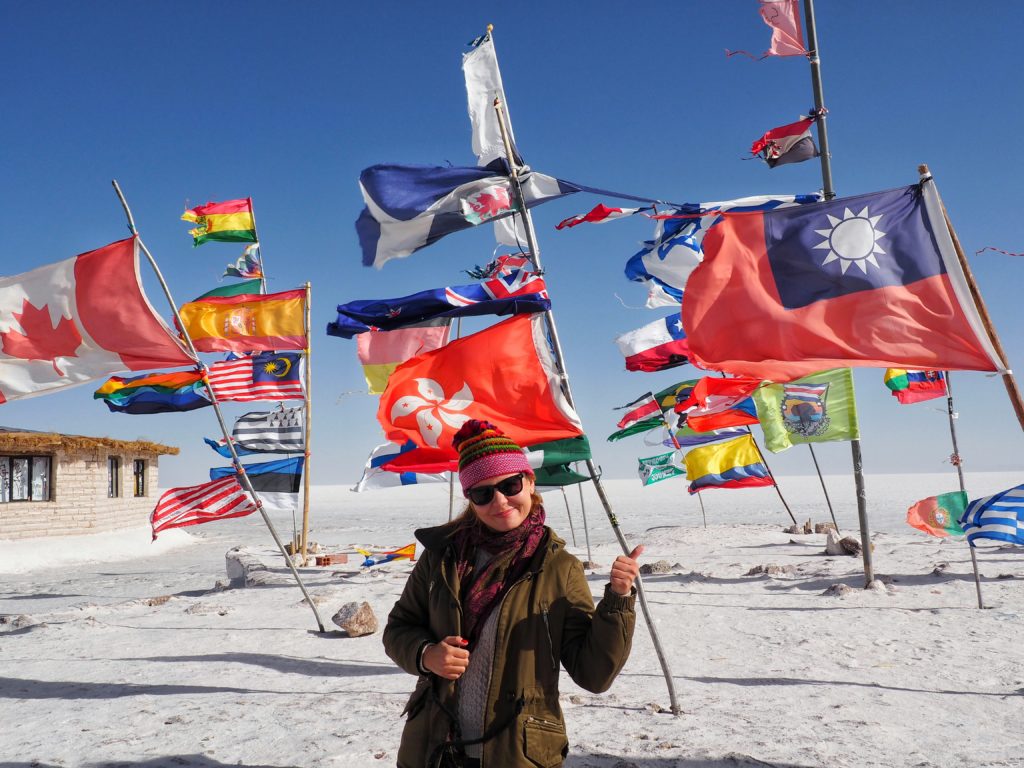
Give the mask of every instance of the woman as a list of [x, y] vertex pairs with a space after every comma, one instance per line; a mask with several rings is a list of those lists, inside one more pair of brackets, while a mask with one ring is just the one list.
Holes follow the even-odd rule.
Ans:
[[403, 714], [408, 715], [397, 760], [400, 768], [451, 766], [499, 768], [560, 766], [569, 749], [557, 692], [560, 663], [578, 685], [597, 694], [608, 689], [629, 656], [635, 620], [633, 584], [642, 547], [616, 559], [602, 598], [596, 609], [580, 561], [565, 550], [565, 542], [546, 526], [541, 497], [535, 493], [535, 477], [520, 447], [492, 424], [473, 420], [466, 422], [452, 441], [459, 452], [459, 480], [469, 504], [461, 517], [448, 524], [415, 532], [424, 550], [388, 620], [383, 636], [386, 653], [403, 669], [419, 678]]

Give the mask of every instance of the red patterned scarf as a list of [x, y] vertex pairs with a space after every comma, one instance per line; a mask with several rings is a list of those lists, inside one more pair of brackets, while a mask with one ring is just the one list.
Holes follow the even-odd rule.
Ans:
[[[478, 522], [461, 528], [455, 535], [455, 544], [463, 617], [462, 636], [469, 641], [469, 649], [474, 648], [484, 625], [492, 610], [499, 605], [505, 594], [525, 573], [544, 536], [545, 510], [538, 503], [520, 526], [508, 532], [497, 532]], [[487, 552], [493, 556], [481, 569], [476, 566], [478, 548]]]

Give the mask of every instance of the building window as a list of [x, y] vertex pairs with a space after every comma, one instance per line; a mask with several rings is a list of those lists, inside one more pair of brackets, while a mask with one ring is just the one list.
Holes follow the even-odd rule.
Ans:
[[120, 487], [120, 458], [112, 456], [108, 458], [108, 497], [115, 498], [121, 496]]
[[143, 459], [135, 459], [133, 475], [134, 479], [134, 497], [142, 497], [146, 496], [146, 461]]
[[51, 490], [51, 456], [0, 456], [0, 503], [16, 501], [49, 501]]

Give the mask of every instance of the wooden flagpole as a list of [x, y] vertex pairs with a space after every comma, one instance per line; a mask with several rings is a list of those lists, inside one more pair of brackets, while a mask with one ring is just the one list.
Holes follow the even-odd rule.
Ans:
[[[515, 153], [512, 147], [506, 112], [500, 98], [495, 98], [494, 104], [504, 145], [516, 206], [522, 219], [529, 249], [529, 258], [538, 271], [542, 270], [538, 246], [530, 212], [525, 200], [519, 175], [520, 169], [515, 159]], [[662, 668], [669, 694], [671, 711], [678, 717], [683, 714], [676, 697], [672, 675], [646, 600], [641, 576], [638, 575], [635, 584], [638, 600], [641, 606], [655, 650]], [[547, 328], [564, 395], [570, 406], [575, 408], [560, 342], [552, 311], [548, 309], [544, 314]], [[596, 465], [591, 457], [586, 461], [594, 486], [603, 505], [614, 533], [624, 553], [629, 555], [630, 549], [619, 527], [618, 522], [604, 491]]]
[[311, 282], [305, 282], [305, 316], [306, 346], [304, 358], [305, 376], [305, 424], [304, 447], [303, 488], [303, 513], [301, 537], [300, 544], [301, 564], [306, 565], [308, 559], [307, 555], [309, 524], [310, 500], [310, 480], [311, 432], [312, 418], [311, 407], [312, 403], [311, 386]]
[[[827, 112], [824, 101], [813, 0], [804, 0], [805, 21], [807, 34], [808, 58], [810, 66], [818, 135], [824, 199], [829, 201], [836, 196], [832, 180], [827, 129]], [[857, 499], [858, 517], [860, 529], [865, 580], [865, 588], [869, 587], [874, 579], [873, 564], [867, 509], [867, 499], [860, 440], [856, 438], [850, 441]]]
[[203, 379], [223, 435], [232, 457], [232, 461], [241, 483], [262, 515], [263, 519], [314, 615], [321, 633], [325, 632], [324, 624], [316, 605], [310, 597], [289, 555], [240, 461], [233, 441], [230, 436], [216, 395], [208, 379], [206, 366], [199, 358], [190, 335], [181, 318], [168, 286], [154, 258], [138, 234], [131, 211], [116, 180], [112, 180], [112, 184], [125, 212], [130, 230], [154, 270], [172, 310], [187, 346], [198, 367], [203, 374]]
[[[953, 451], [951, 461], [955, 466], [958, 476], [960, 491], [966, 494], [965, 482], [961, 458], [959, 454], [955, 423], [957, 417], [954, 407], [952, 389], [949, 371], [944, 371], [947, 400], [947, 408], [951, 439]], [[979, 610], [984, 608], [982, 596], [979, 570], [974, 546], [968, 541], [976, 587], [978, 606]]]
[[[1008, 359], [966, 258], [958, 237], [952, 225], [945, 207], [939, 198], [945, 222], [972, 298], [979, 314], [988, 337], [1002, 362], [1007, 369], [1002, 375], [1002, 379], [1016, 416], [1020, 425], [1024, 430], [1024, 401], [1012, 371], [1008, 369]], [[922, 182], [935, 182], [926, 164], [920, 164], [918, 168]]]

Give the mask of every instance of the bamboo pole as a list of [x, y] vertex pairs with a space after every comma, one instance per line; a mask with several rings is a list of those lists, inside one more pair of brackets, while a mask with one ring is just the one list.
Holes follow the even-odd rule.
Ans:
[[125, 197], [116, 180], [112, 180], [112, 184], [125, 212], [132, 235], [136, 238], [140, 248], [146, 256], [158, 279], [171, 308], [192, 357], [203, 374], [203, 380], [210, 398], [218, 422], [232, 457], [232, 461], [241, 483], [262, 515], [263, 519], [298, 585], [315, 616], [320, 632], [325, 632], [325, 628], [316, 605], [310, 597], [293, 563], [263, 505], [240, 461], [233, 441], [230, 436], [216, 395], [208, 379], [206, 366], [199, 358], [190, 335], [181, 318], [168, 286], [154, 258], [139, 236], [132, 214]]
[[[832, 200], [835, 196], [831, 171], [830, 154], [827, 131], [827, 110], [824, 103], [823, 88], [813, 0], [804, 0], [804, 12], [807, 35], [808, 57], [810, 67], [819, 143], [823, 195], [825, 200]], [[851, 441], [851, 452], [857, 499], [858, 516], [862, 545], [862, 555], [866, 582], [865, 587], [869, 587], [873, 579], [873, 567], [870, 544], [870, 535], [867, 510], [867, 499], [860, 440], [856, 438]]]
[[311, 282], [305, 282], [305, 316], [306, 346], [304, 358], [305, 378], [305, 417], [303, 491], [303, 514], [300, 547], [302, 565], [306, 565], [308, 561], [307, 555], [310, 511], [310, 484], [311, 472], [310, 467], [311, 443], [312, 406], [311, 384], [312, 380], [311, 371]]
[[[958, 476], [960, 491], [966, 494], [965, 480], [962, 466], [962, 462], [959, 452], [955, 424], [956, 414], [954, 406], [951, 382], [949, 371], [944, 371], [947, 397], [947, 409], [953, 453], [951, 459], [956, 469]], [[971, 558], [977, 596], [978, 608], [984, 609], [979, 570], [974, 546], [968, 540], [968, 544]]]
[[[531, 216], [524, 198], [514, 151], [512, 147], [504, 107], [500, 98], [495, 98], [494, 102], [510, 171], [510, 179], [515, 198], [515, 204], [519, 209], [528, 243], [530, 260], [538, 271], [542, 270], [539, 251]], [[641, 576], [638, 575], [635, 584], [638, 599], [658, 658], [663, 671], [669, 694], [671, 711], [675, 716], [680, 716], [682, 712], [676, 697], [672, 675], [646, 599]], [[544, 314], [553, 353], [559, 372], [562, 388], [569, 405], [575, 408], [560, 342], [552, 311], [548, 309]], [[629, 555], [630, 549], [622, 533], [603, 488], [596, 465], [591, 457], [586, 463], [615, 535], [624, 553]]]

